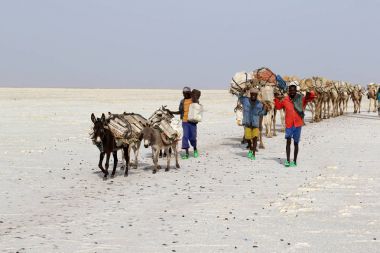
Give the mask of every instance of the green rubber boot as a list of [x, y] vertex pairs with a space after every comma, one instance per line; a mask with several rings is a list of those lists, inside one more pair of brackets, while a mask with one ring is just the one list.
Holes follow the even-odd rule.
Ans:
[[284, 167], [290, 167], [290, 162], [289, 161], [285, 161], [284, 165], [286, 166]]
[[199, 156], [198, 151], [196, 150], [194, 150], [194, 155], [193, 153], [194, 158], [198, 158]]
[[292, 167], [297, 167], [297, 166], [296, 162], [292, 161], [293, 162], [290, 162], [289, 166]]
[[250, 150], [247, 155], [248, 158], [251, 159], [253, 158], [253, 152]]
[[185, 160], [189, 159], [189, 155], [187, 154], [185, 154], [180, 157], [184, 160]]

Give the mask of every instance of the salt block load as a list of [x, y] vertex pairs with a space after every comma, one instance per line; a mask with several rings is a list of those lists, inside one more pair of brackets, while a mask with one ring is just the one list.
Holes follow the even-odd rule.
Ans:
[[116, 139], [127, 139], [130, 135], [132, 132], [131, 125], [127, 122], [122, 119], [121, 119], [119, 115], [111, 115], [109, 119], [108, 126], [108, 127]]
[[188, 118], [188, 122], [197, 123], [202, 121], [203, 111], [203, 106], [201, 104], [195, 103], [191, 103], [189, 107]]
[[144, 127], [148, 125], [148, 120], [139, 114], [132, 113], [128, 113], [124, 112], [124, 113], [122, 116], [123, 120], [129, 123], [131, 127], [131, 133], [129, 137], [130, 139], [137, 140], [139, 137]]
[[165, 106], [163, 106], [157, 110], [149, 117], [148, 121], [150, 126], [159, 129], [161, 133], [165, 136], [166, 142], [171, 142], [175, 140], [177, 140], [179, 134], [178, 132], [171, 124], [174, 117]]

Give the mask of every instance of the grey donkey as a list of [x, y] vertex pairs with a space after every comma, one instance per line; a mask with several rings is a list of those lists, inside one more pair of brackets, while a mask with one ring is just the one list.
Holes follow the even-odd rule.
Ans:
[[[178, 155], [177, 146], [178, 142], [177, 140], [173, 141], [168, 141], [166, 137], [161, 133], [159, 129], [153, 128], [149, 126], [146, 126], [142, 131], [142, 132], [139, 139], [144, 141], [144, 147], [147, 148], [150, 146], [152, 147], [153, 162], [154, 164], [153, 174], [157, 172], [161, 167], [158, 164], [158, 159], [160, 151], [160, 150], [164, 149], [167, 154], [169, 154], [169, 148], [171, 148], [174, 152], [175, 157], [176, 161], [176, 168], [180, 168], [178, 161]], [[165, 171], [169, 171], [171, 155], [167, 155], [167, 166], [165, 170]]]

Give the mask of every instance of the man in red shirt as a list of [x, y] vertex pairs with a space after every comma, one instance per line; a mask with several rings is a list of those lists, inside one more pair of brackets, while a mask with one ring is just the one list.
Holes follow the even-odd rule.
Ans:
[[[286, 145], [286, 149], [287, 159], [285, 163], [286, 167], [297, 167], [297, 159], [299, 147], [299, 143], [301, 134], [301, 130], [304, 123], [303, 119], [304, 117], [304, 110], [308, 102], [311, 102], [315, 97], [314, 92], [307, 92], [305, 96], [297, 92], [297, 87], [294, 83], [290, 83], [288, 90], [288, 95], [282, 100], [279, 99], [278, 94], [274, 100], [275, 106], [277, 110], [285, 109], [285, 122], [286, 128], [285, 133], [285, 137], [287, 141]], [[292, 137], [294, 141], [294, 161], [290, 162], [291, 142]]]

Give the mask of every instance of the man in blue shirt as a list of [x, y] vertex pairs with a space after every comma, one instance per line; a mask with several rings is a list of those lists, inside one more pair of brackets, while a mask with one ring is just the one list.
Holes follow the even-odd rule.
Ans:
[[244, 134], [245, 138], [248, 142], [249, 150], [247, 157], [252, 160], [256, 160], [255, 155], [257, 145], [257, 141], [260, 133], [259, 126], [260, 128], [260, 117], [267, 114], [266, 106], [263, 105], [257, 98], [259, 91], [257, 88], [251, 88], [249, 91], [250, 97], [240, 96], [239, 99], [243, 107], [243, 118]]

